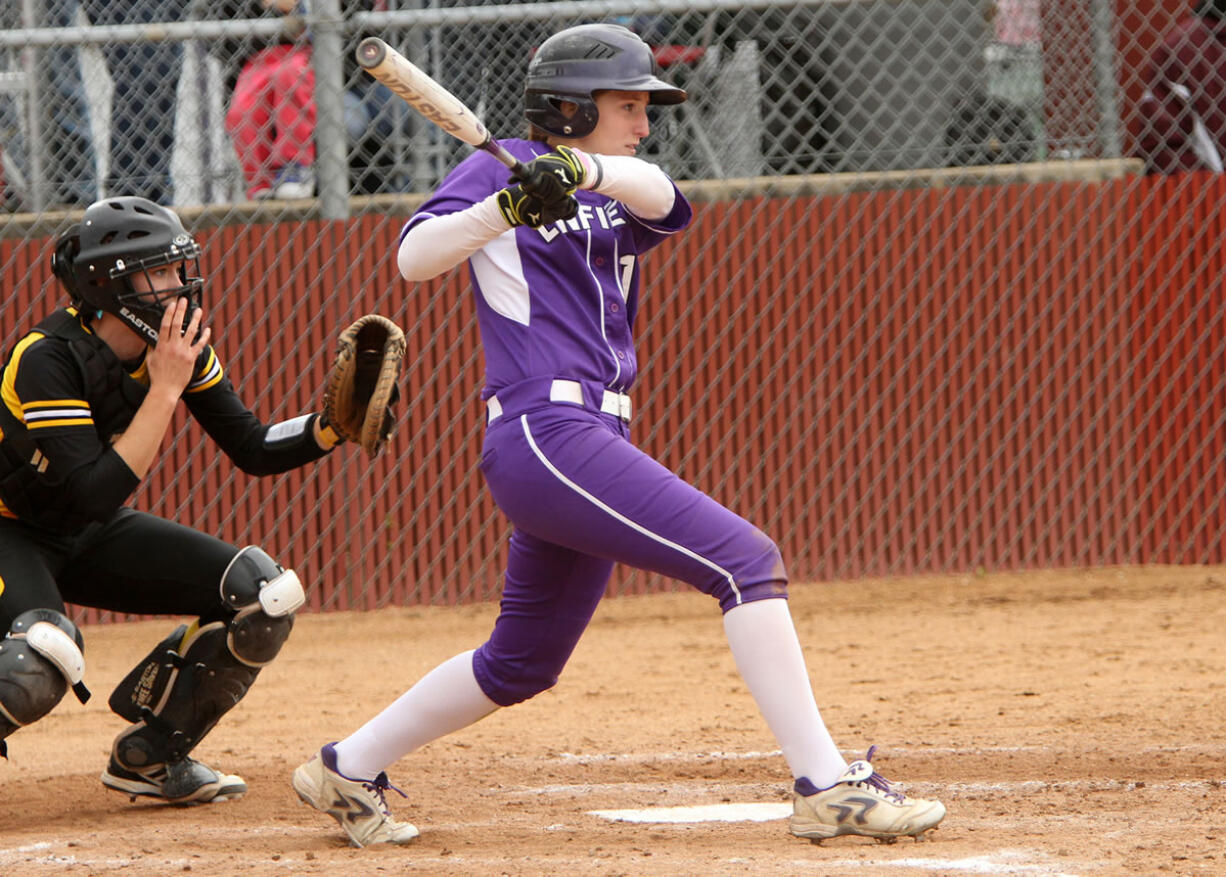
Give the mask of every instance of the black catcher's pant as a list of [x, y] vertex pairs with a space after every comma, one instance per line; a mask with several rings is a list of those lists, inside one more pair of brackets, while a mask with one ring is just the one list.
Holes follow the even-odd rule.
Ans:
[[49, 608], [66, 614], [64, 602], [123, 613], [200, 616], [205, 623], [229, 617], [220, 595], [220, 578], [239, 549], [214, 537], [146, 513], [124, 508], [106, 522], [91, 524], [75, 535], [60, 536], [7, 519], [0, 519], [0, 637], [8, 631], [14, 618], [33, 608]]

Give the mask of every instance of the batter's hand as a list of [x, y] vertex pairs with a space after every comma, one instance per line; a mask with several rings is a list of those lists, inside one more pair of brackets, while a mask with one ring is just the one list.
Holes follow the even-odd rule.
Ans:
[[572, 194], [563, 194], [551, 200], [545, 200], [527, 191], [525, 185], [521, 184], [501, 190], [497, 194], [497, 203], [504, 217], [512, 227], [524, 225], [536, 228], [573, 217], [578, 210], [578, 203]]
[[158, 343], [146, 353], [146, 361], [151, 387], [157, 386], [172, 390], [176, 395], [180, 394], [193, 377], [197, 358], [207, 345], [211, 334], [211, 327], [200, 328], [203, 322], [203, 310], [196, 307], [188, 317], [188, 308], [193, 306], [187, 298], [181, 297], [165, 308], [160, 325]]
[[539, 156], [526, 165], [526, 172], [519, 181], [524, 190], [546, 202], [560, 200], [565, 196], [574, 194], [575, 190], [583, 184], [585, 177], [585, 167], [579, 154], [572, 148], [561, 145], [556, 147], [554, 152]]

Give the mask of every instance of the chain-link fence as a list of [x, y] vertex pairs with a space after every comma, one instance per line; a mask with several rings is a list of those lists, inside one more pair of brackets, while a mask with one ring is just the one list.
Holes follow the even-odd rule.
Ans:
[[334, 332], [371, 309], [396, 317], [409, 333], [408, 409], [392, 450], [372, 465], [344, 450], [308, 472], [263, 482], [239, 475], [182, 419], [166, 467], [137, 494], [136, 504], [242, 542], [266, 544], [318, 581], [317, 606], [484, 599], [495, 593], [505, 530], [476, 472], [481, 362], [465, 271], [414, 288], [397, 278], [391, 257], [398, 229], [420, 199], [469, 149], [426, 123], [357, 69], [352, 51], [363, 35], [380, 35], [468, 103], [498, 136], [520, 136], [524, 63], [548, 33], [585, 20], [625, 22], [653, 46], [664, 75], [691, 93], [683, 106], [653, 108], [653, 132], [641, 154], [667, 168], [699, 207], [691, 230], [647, 260], [636, 434], [649, 451], [777, 537], [797, 578], [991, 566], [1214, 560], [1223, 531], [1221, 418], [1223, 181], [1219, 174], [1226, 148], [1226, 29], [1214, 18], [1220, 3], [1094, 0], [888, 0], [488, 3], [312, 0], [309, 4], [183, 0], [9, 0], [0, 21], [0, 248], [6, 345], [62, 300], [46, 266], [53, 238], [100, 194], [143, 194], [176, 207], [206, 248], [207, 299], [219, 349], [244, 396], [267, 421], [313, 407]]
[[174, 205], [222, 204], [276, 195], [331, 197], [328, 214], [345, 215], [344, 195], [429, 191], [462, 152], [460, 146], [410, 112], [356, 66], [352, 51], [362, 36], [376, 34], [400, 49], [475, 109], [500, 137], [521, 132], [523, 68], [534, 47], [558, 28], [588, 20], [619, 20], [636, 30], [655, 48], [665, 75], [691, 91], [691, 100], [675, 111], [660, 112], [650, 153], [680, 179], [881, 170], [1122, 155], [1125, 99], [1142, 72], [1125, 67], [1129, 49], [1147, 47], [1169, 22], [1156, 6], [1146, 34], [1122, 35], [1113, 5], [1105, 0], [1065, 3], [1030, 0], [913, 0], [774, 2], [640, 0], [513, 4], [454, 3], [431, 0], [266, 0], [12, 0], [2, 8], [0, 131], [9, 210], [34, 211], [86, 204], [101, 193], [145, 194]]

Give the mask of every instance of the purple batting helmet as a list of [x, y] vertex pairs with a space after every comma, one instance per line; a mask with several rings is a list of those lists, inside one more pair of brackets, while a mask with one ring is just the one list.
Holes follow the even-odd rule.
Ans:
[[[525, 106], [528, 122], [555, 136], [585, 137], [596, 127], [598, 113], [593, 98], [595, 92], [605, 90], [646, 91], [652, 104], [673, 105], [686, 101], [686, 92], [659, 79], [659, 68], [651, 49], [639, 36], [623, 26], [611, 24], [586, 24], [569, 28], [552, 36], [541, 45], [530, 62], [526, 73]], [[561, 112], [562, 101], [573, 102], [580, 109], [569, 118]]]

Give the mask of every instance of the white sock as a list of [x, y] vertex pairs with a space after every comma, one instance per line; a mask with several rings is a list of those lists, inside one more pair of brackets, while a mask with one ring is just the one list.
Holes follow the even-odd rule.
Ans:
[[751, 691], [762, 715], [780, 746], [794, 778], [806, 777], [821, 789], [833, 784], [846, 768], [847, 764], [824, 724], [816, 703], [786, 599], [772, 598], [741, 604], [724, 614], [725, 632], [739, 672]]
[[399, 759], [427, 743], [472, 724], [496, 710], [498, 706], [485, 695], [476, 681], [472, 667], [473, 650], [452, 658], [439, 665], [375, 717], [335, 746], [339, 771], [345, 776], [356, 779], [372, 779]]

